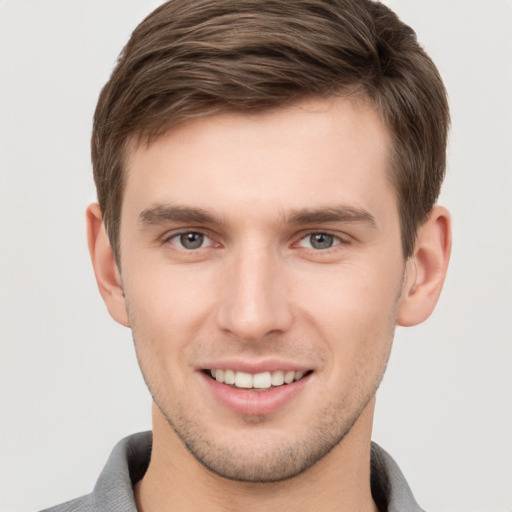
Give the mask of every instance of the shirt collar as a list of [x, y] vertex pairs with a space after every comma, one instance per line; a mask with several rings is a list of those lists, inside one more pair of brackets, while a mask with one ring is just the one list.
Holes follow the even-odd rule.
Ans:
[[[97, 482], [91, 497], [97, 505], [99, 510], [116, 510], [124, 512], [137, 512], [133, 492], [133, 487], [144, 475], [149, 464], [152, 446], [152, 432], [142, 432], [125, 438], [116, 445], [109, 458]], [[389, 454], [375, 443], [371, 445], [371, 484], [373, 497], [381, 512], [424, 512], [417, 503], [399, 467]]]

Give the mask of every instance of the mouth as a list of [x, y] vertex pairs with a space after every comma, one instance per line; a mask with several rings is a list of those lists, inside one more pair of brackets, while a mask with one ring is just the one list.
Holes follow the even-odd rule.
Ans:
[[266, 371], [254, 374], [230, 369], [209, 369], [204, 371], [210, 378], [235, 389], [239, 389], [249, 391], [264, 391], [285, 386], [300, 381], [311, 374], [313, 370], [304, 371], [284, 370]]
[[217, 403], [244, 417], [253, 416], [264, 416], [282, 410], [289, 410], [295, 404], [301, 404], [299, 396], [310, 397], [312, 393], [305, 391], [311, 388], [313, 370], [304, 368], [293, 369], [288, 366], [280, 367], [278, 361], [273, 361], [267, 366], [260, 363], [253, 370], [247, 362], [242, 362], [238, 368], [227, 363], [223, 368], [207, 367], [201, 371], [204, 382]]

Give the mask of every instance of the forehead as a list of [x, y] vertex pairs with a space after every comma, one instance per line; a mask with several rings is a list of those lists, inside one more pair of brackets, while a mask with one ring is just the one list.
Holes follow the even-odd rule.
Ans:
[[265, 205], [269, 211], [284, 213], [291, 209], [299, 209], [319, 203], [370, 203], [379, 201], [378, 195], [393, 196], [388, 177], [390, 138], [387, 130], [374, 108], [363, 98], [350, 97], [309, 100], [287, 108], [256, 115], [228, 113], [196, 119], [174, 128], [148, 145], [132, 145], [127, 157], [124, 203], [140, 211], [152, 204], [179, 202], [202, 208], [225, 209], [227, 214], [236, 207], [251, 205], [261, 211]]

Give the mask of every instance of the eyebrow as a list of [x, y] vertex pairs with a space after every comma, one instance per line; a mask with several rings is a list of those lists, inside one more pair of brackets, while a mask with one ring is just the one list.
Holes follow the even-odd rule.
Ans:
[[[331, 222], [344, 222], [363, 223], [375, 227], [376, 223], [374, 216], [364, 209], [346, 205], [332, 207], [294, 210], [284, 218], [285, 223], [294, 225], [305, 224], [317, 224]], [[158, 204], [145, 209], [139, 214], [139, 223], [145, 226], [153, 226], [168, 222], [176, 222], [220, 225], [225, 224], [220, 219], [207, 211], [201, 208], [176, 205], [166, 205]]]
[[209, 224], [221, 224], [220, 220], [201, 208], [172, 205], [156, 205], [152, 207], [144, 209], [139, 215], [139, 223], [146, 226], [158, 225], [167, 222], [177, 222]]
[[291, 224], [309, 224], [333, 222], [354, 222], [368, 224], [374, 227], [376, 226], [376, 221], [373, 215], [363, 209], [351, 206], [341, 205], [343, 206], [314, 209], [306, 209], [293, 212], [287, 217], [287, 221]]

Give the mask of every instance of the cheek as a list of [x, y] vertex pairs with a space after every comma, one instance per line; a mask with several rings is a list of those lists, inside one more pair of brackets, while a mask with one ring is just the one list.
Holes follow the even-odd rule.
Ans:
[[295, 301], [302, 317], [320, 333], [328, 347], [331, 364], [338, 367], [355, 368], [361, 364], [367, 366], [372, 364], [379, 365], [382, 360], [387, 358], [390, 348], [394, 330], [399, 296], [402, 280], [402, 269], [396, 265], [387, 265], [385, 272], [378, 272], [374, 266], [345, 266], [335, 269], [331, 268], [317, 274], [313, 277], [305, 275], [297, 281], [301, 283], [300, 294]]
[[385, 265], [344, 264], [336, 266], [319, 266], [313, 271], [304, 271], [294, 277], [292, 286], [288, 286], [290, 292], [294, 297], [294, 301], [299, 309], [303, 307], [309, 311], [312, 317], [324, 317], [328, 323], [345, 323], [359, 328], [370, 323], [372, 319], [378, 324], [384, 319], [389, 319], [390, 312], [395, 310], [403, 279], [403, 270], [401, 266], [391, 264]]
[[138, 359], [146, 378], [157, 378], [157, 374], [167, 375], [166, 380], [188, 368], [187, 363], [190, 359], [190, 352], [199, 339], [209, 338], [208, 331], [211, 327], [211, 317], [212, 303], [215, 297], [215, 285], [204, 271], [198, 267], [193, 269], [165, 264], [143, 264], [139, 261], [136, 272], [127, 273], [128, 278], [125, 284], [126, 301]]
[[171, 328], [175, 329], [180, 326], [185, 327], [199, 321], [208, 304], [210, 304], [213, 294], [213, 284], [207, 273], [198, 268], [176, 265], [156, 264], [154, 265], [137, 265], [137, 272], [131, 274], [131, 278], [125, 289], [129, 308], [139, 324], [144, 324], [145, 328], [166, 329]]

